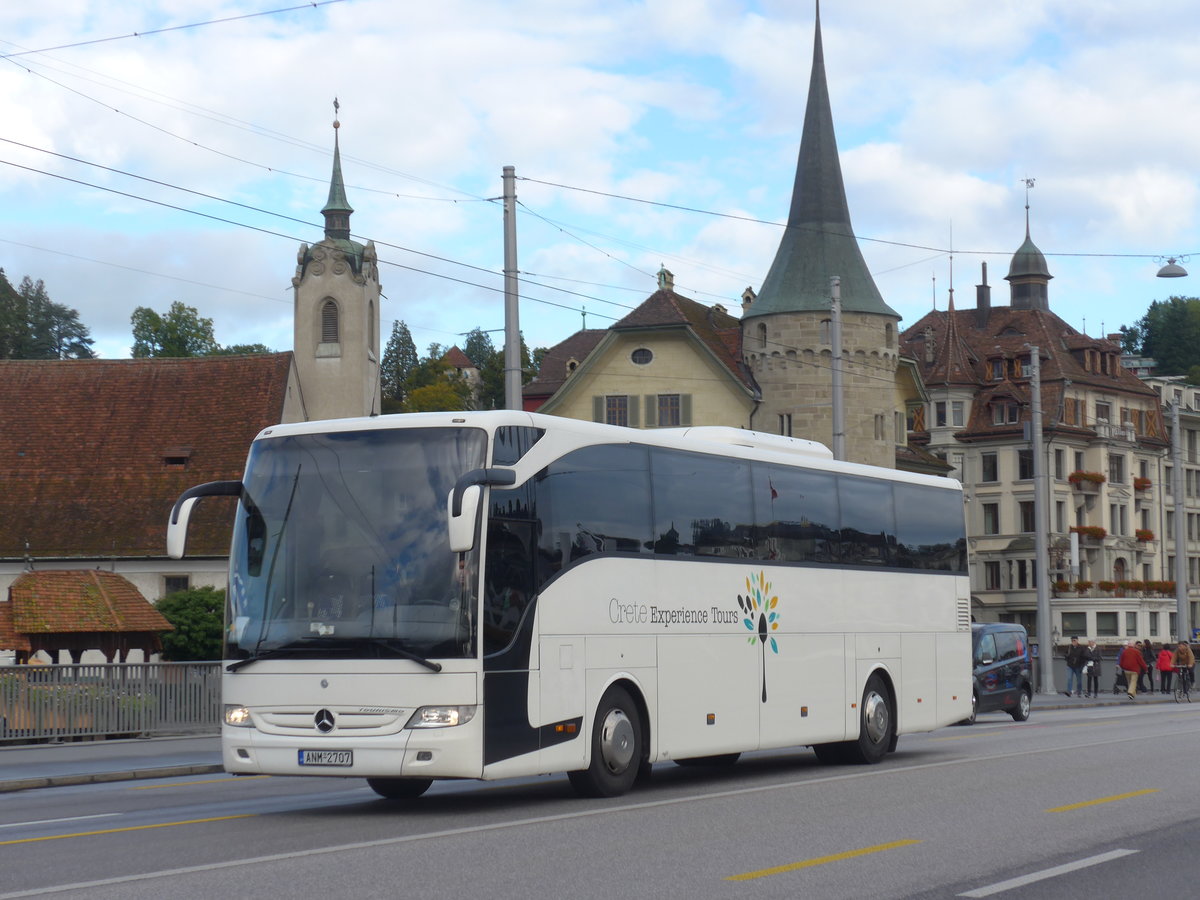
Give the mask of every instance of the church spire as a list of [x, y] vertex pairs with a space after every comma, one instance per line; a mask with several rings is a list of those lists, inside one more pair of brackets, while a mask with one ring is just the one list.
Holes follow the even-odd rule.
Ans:
[[336, 115], [340, 105], [335, 97], [334, 103], [335, 117], [333, 124], [335, 139], [334, 162], [328, 199], [322, 210], [326, 222], [325, 233], [326, 238], [348, 240], [350, 236], [349, 219], [354, 210], [349, 204], [346, 197], [341, 168], [338, 134], [341, 125]]
[[900, 318], [883, 300], [867, 268], [852, 229], [840, 165], [826, 80], [818, 2], [816, 10], [812, 72], [788, 222], [772, 265], [750, 315], [829, 309], [829, 277], [840, 276], [843, 311], [874, 313]]

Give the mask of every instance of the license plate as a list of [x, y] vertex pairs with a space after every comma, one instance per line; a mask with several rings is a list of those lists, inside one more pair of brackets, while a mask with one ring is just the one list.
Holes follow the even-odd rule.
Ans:
[[353, 765], [353, 751], [349, 750], [298, 750], [298, 761], [300, 766], [332, 766], [347, 767]]

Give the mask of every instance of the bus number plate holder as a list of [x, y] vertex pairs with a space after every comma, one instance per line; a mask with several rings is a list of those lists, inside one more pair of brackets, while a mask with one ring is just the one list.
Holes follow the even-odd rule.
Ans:
[[353, 765], [353, 751], [349, 750], [298, 750], [298, 762], [300, 766], [327, 766], [348, 767]]

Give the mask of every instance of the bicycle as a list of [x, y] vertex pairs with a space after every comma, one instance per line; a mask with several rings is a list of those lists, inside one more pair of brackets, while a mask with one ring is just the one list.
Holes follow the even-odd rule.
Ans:
[[1192, 672], [1190, 667], [1182, 666], [1175, 666], [1176, 680], [1174, 691], [1174, 698], [1177, 703], [1182, 702], [1185, 698], [1190, 704], [1190, 683], [1192, 676]]

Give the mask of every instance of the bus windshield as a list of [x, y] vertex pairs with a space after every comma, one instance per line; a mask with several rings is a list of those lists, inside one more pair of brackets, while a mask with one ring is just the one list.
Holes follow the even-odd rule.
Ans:
[[397, 658], [461, 658], [475, 655], [476, 629], [474, 606], [476, 555], [470, 552], [462, 559], [448, 547], [446, 500], [460, 474], [485, 464], [486, 432], [468, 427], [352, 431], [261, 439], [252, 446], [234, 532], [226, 620], [226, 659], [247, 661], [268, 657]]

